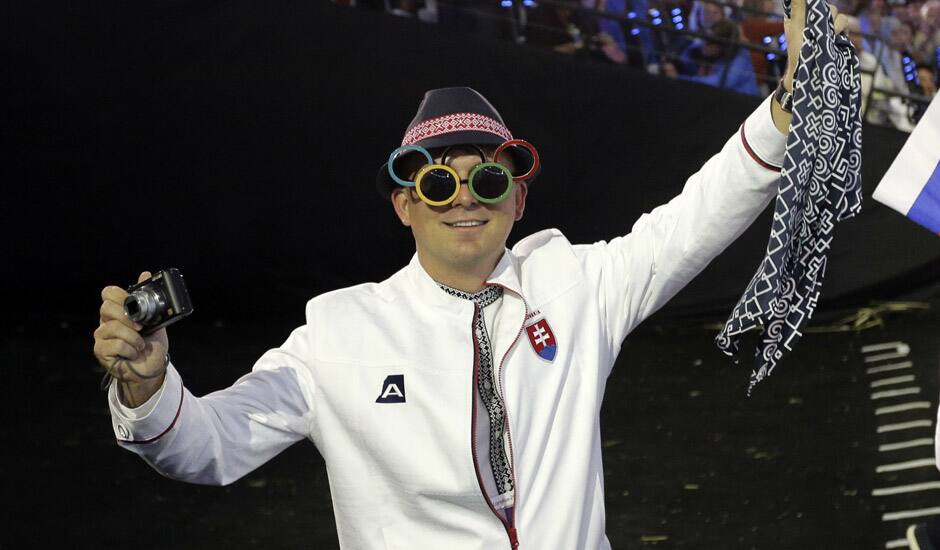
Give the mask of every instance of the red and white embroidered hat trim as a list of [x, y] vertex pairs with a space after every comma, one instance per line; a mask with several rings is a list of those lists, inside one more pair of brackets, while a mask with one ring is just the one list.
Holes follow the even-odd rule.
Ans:
[[496, 120], [481, 114], [473, 113], [454, 113], [431, 119], [418, 124], [406, 132], [401, 145], [411, 145], [425, 139], [454, 132], [467, 131], [476, 131], [485, 132], [497, 135], [506, 140], [513, 139], [511, 134], [505, 126]]

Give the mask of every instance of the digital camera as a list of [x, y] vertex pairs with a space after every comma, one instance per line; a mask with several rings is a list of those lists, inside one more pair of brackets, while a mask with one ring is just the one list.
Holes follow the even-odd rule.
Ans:
[[192, 304], [182, 275], [177, 268], [169, 268], [158, 272], [149, 279], [127, 288], [128, 296], [124, 302], [124, 311], [127, 318], [138, 323], [142, 326], [140, 333], [144, 335], [148, 335], [158, 330], [184, 318], [193, 312]]

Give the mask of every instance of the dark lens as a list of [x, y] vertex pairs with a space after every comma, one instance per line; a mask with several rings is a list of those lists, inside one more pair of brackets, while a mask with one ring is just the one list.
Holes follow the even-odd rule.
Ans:
[[140, 314], [141, 310], [137, 299], [132, 296], [128, 298], [125, 302], [125, 308], [127, 316], [132, 319], [136, 320]]
[[421, 190], [425, 197], [433, 201], [443, 201], [448, 199], [454, 194], [455, 186], [455, 181], [453, 175], [442, 169], [433, 169], [425, 173], [421, 180]]
[[397, 157], [392, 164], [392, 169], [395, 175], [401, 179], [407, 181], [413, 181], [413, 175], [426, 161], [424, 157], [414, 151], [406, 151]]
[[527, 148], [520, 146], [508, 146], [499, 153], [498, 158], [494, 159], [495, 162], [502, 164], [508, 168], [511, 168], [512, 176], [517, 177], [527, 174], [532, 168], [534, 161], [532, 154]]
[[484, 166], [474, 175], [473, 184], [474, 191], [481, 197], [485, 199], [496, 199], [506, 192], [509, 180], [505, 172], [494, 166]]

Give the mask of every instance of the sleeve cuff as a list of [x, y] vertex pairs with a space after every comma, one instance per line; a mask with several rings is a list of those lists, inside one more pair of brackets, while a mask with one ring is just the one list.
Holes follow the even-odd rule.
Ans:
[[173, 366], [169, 363], [163, 385], [148, 401], [135, 408], [126, 407], [118, 397], [116, 384], [112, 383], [108, 392], [108, 398], [112, 419], [112, 426], [116, 438], [122, 443], [150, 443], [157, 440], [170, 430], [177, 422], [181, 409], [183, 394], [183, 386], [180, 376]]
[[745, 121], [740, 130], [740, 136], [745, 149], [755, 162], [768, 169], [779, 172], [782, 166], [786, 147], [787, 136], [781, 134], [773, 122], [771, 111], [772, 96], [768, 96], [754, 112]]

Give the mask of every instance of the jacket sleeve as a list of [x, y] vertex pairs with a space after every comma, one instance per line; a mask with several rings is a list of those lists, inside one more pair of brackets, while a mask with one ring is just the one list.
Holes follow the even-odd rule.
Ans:
[[[618, 353], [622, 341], [633, 328], [669, 300], [748, 227], [765, 207], [776, 192], [786, 139], [773, 124], [770, 112], [771, 98], [767, 98], [726, 143], [720, 152], [707, 161], [698, 172], [691, 176], [678, 196], [639, 218], [628, 235], [592, 245], [582, 251], [597, 281], [601, 312], [612, 350]], [[745, 271], [757, 266], [740, 266]]]
[[315, 389], [310, 372], [305, 364], [307, 341], [304, 326], [295, 330], [282, 347], [265, 352], [250, 372], [238, 380], [230, 387], [201, 397], [194, 397], [184, 386], [177, 370], [170, 364], [163, 387], [146, 403], [132, 410], [120, 403], [115, 384], [111, 386], [108, 396], [114, 432], [120, 446], [139, 455], [159, 472], [167, 477], [200, 484], [225, 485], [247, 474], [293, 443], [310, 435]]

